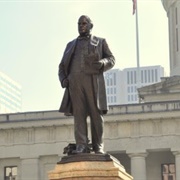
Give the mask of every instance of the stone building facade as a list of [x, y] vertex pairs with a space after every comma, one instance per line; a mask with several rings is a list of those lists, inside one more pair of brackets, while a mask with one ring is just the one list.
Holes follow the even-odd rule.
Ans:
[[[168, 176], [173, 180], [180, 180], [180, 145], [179, 141], [180, 137], [180, 101], [166, 101], [162, 102], [153, 102], [141, 104], [123, 105], [114, 106], [110, 107], [109, 113], [105, 117], [104, 137], [105, 145], [105, 151], [109, 153], [120, 160], [121, 164], [125, 167], [126, 171], [132, 175], [135, 180], [162, 180], [163, 176], [165, 180], [166, 180]], [[66, 117], [62, 114], [56, 111], [45, 111], [43, 112], [32, 112], [0, 115], [0, 180], [7, 180], [12, 175], [11, 179], [20, 180], [48, 180], [47, 171], [54, 169], [55, 165], [63, 155], [63, 148], [69, 144], [74, 142], [73, 119], [72, 117]]]

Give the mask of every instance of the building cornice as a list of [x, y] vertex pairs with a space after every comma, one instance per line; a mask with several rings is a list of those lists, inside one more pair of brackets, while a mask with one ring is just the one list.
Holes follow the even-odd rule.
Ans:
[[[172, 117], [177, 118], [179, 119], [180, 115], [180, 100], [176, 100], [178, 101], [151, 102], [147, 103], [135, 104], [122, 105], [110, 106], [108, 113], [105, 118], [106, 119], [106, 123], [112, 123], [122, 121], [134, 121], [139, 120], [158, 119], [156, 118], [164, 119], [168, 119]], [[47, 129], [48, 128], [73, 126], [73, 116], [64, 116], [63, 114], [56, 111], [52, 111], [44, 112], [46, 111], [42, 112], [31, 112], [12, 114], [8, 114], [0, 115], [0, 130], [4, 130], [8, 129], [12, 130], [19, 129], [39, 128], [43, 128]]]

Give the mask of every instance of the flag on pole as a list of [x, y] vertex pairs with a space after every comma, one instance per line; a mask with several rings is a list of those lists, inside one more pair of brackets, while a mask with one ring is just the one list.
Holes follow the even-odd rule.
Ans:
[[137, 5], [137, 0], [132, 0], [133, 2], [133, 16], [135, 14]]

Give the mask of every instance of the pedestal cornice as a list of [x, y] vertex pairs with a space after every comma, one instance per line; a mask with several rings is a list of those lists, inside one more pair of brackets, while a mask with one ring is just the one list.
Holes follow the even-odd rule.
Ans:
[[70, 180], [74, 179], [75, 180], [82, 180], [80, 179], [87, 180], [132, 180], [133, 178], [132, 176], [127, 173], [126, 172], [124, 168], [120, 163], [120, 162], [113, 157], [108, 154], [104, 155], [100, 155], [92, 154], [88, 153], [90, 154], [73, 155], [68, 158], [65, 158], [65, 160], [58, 162], [54, 170], [48, 172], [49, 180], [63, 180], [65, 179]]

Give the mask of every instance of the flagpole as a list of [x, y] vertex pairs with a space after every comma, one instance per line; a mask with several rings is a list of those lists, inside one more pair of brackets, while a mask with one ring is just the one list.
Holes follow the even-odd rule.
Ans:
[[136, 23], [136, 47], [137, 61], [137, 89], [141, 87], [141, 81], [140, 66], [140, 62], [139, 58], [140, 60], [139, 55], [139, 35], [138, 20], [138, 8], [137, 1], [139, 0], [136, 0], [136, 9], [135, 13], [136, 17], [135, 15]]

